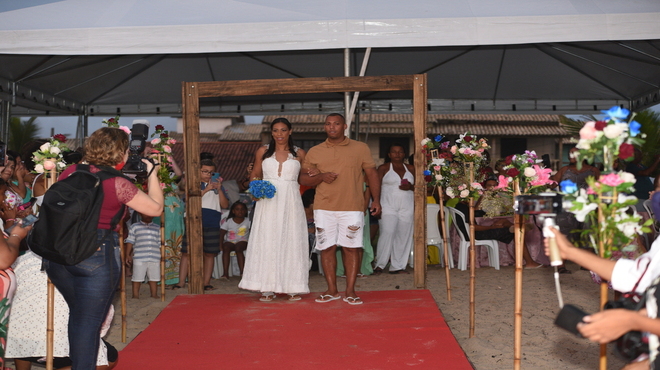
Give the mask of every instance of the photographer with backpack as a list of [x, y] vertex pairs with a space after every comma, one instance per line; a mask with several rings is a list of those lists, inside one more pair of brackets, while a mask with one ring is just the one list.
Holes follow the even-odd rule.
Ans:
[[[121, 264], [117, 227], [126, 206], [149, 216], [158, 216], [162, 214], [164, 198], [157, 176], [158, 166], [145, 159], [148, 175], [148, 194], [141, 191], [127, 178], [119, 172], [128, 159], [129, 135], [120, 128], [103, 127], [92, 134], [85, 143], [85, 165], [80, 164], [71, 166], [60, 175], [59, 181], [46, 192], [40, 215], [40, 219], [35, 226], [29, 240], [30, 247], [43, 257], [49, 278], [65, 298], [70, 310], [68, 332], [72, 369], [95, 369], [101, 327], [111, 304], [121, 276]], [[71, 249], [77, 248], [90, 250], [84, 240], [89, 228], [84, 229], [89, 219], [95, 220], [96, 238], [91, 244], [91, 256], [83, 251]], [[75, 199], [78, 205], [75, 216], [64, 216], [67, 199]], [[55, 247], [56, 251], [43, 251], [45, 245], [54, 238], [60, 240]], [[99, 203], [101, 208], [87, 216], [82, 212], [97, 208]], [[38, 244], [43, 253], [34, 249]], [[77, 241], [64, 245], [66, 240]], [[74, 223], [69, 220], [78, 217]], [[67, 230], [66, 234], [62, 235], [62, 230]]]

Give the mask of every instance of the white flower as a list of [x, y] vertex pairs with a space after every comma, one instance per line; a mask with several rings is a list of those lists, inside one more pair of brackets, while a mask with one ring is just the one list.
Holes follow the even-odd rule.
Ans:
[[[584, 139], [579, 139], [576, 145], [576, 147], [579, 149], [589, 150], [590, 148], [590, 143], [589, 141]], [[571, 153], [570, 155], [574, 157], [576, 155]]]
[[439, 181], [443, 179], [443, 176], [440, 174], [436, 174], [435, 177], [435, 179]]
[[50, 153], [56, 155], [61, 153], [61, 151], [58, 147], [54, 146], [53, 145], [50, 149]]
[[473, 189], [479, 190], [483, 190], [483, 188], [481, 184], [477, 182], [473, 182], [471, 185]]
[[626, 172], [621, 172], [620, 171], [619, 176], [624, 182], [625, 183], [633, 183], [633, 185], [636, 181], [636, 179], [634, 175], [630, 173]]
[[450, 198], [454, 198], [455, 196], [455, 192], [454, 194], [453, 188], [449, 187], [446, 189], [446, 193]]
[[466, 190], [461, 191], [460, 196], [462, 198], [467, 198], [469, 194], [469, 190], [465, 189]]
[[524, 175], [527, 177], [532, 177], [536, 175], [536, 169], [535, 171], [532, 167], [528, 167], [524, 169]]
[[430, 140], [431, 139], [426, 138], [422, 140], [421, 143], [422, 146], [426, 145]]
[[571, 209], [571, 212], [575, 214], [575, 218], [580, 222], [584, 222], [587, 215], [598, 208], [598, 206], [595, 202], [590, 204], [583, 204], [583, 206], [581, 210], [575, 210]]
[[43, 164], [36, 164], [34, 168], [35, 171], [39, 173], [43, 173], [44, 171], [44, 169]]
[[631, 238], [635, 236], [637, 234], [642, 234], [642, 232], [641, 228], [637, 222], [617, 222], [616, 227], [628, 237]]
[[40, 150], [43, 152], [44, 152], [48, 151], [51, 146], [50, 142], [47, 142], [40, 146]]
[[435, 158], [432, 160], [432, 164], [435, 166], [443, 166], [445, 161], [445, 159], [441, 158]]
[[613, 139], [617, 138], [623, 134], [627, 129], [628, 125], [624, 123], [614, 123], [616, 124], [611, 124], [606, 126], [603, 130], [604, 135], [608, 138]]
[[59, 162], [57, 162], [57, 167], [61, 169], [65, 168], [66, 167], [66, 163], [61, 161]]

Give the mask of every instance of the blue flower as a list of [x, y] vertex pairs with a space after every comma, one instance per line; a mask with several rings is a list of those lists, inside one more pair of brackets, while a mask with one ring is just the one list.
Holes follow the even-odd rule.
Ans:
[[562, 192], [567, 194], [571, 194], [577, 191], [578, 189], [577, 184], [570, 180], [565, 180], [560, 183], [560, 187]]
[[425, 175], [423, 176], [427, 176], [431, 175], [431, 171], [427, 170], [424, 170], [423, 174]]
[[615, 106], [606, 111], [600, 111], [607, 116], [603, 119], [606, 120], [606, 121], [612, 119], [616, 121], [622, 120], [627, 118], [630, 112], [626, 109], [618, 106]]
[[641, 124], [636, 121], [632, 121], [629, 125], [629, 129], [631, 136], [637, 136], [640, 132]]
[[276, 192], [276, 189], [274, 185], [268, 181], [264, 180], [255, 180], [250, 182], [249, 186], [248, 191], [254, 198], [261, 199], [267, 198], [268, 199], [273, 198]]
[[435, 137], [435, 141], [437, 142], [441, 142], [443, 138], [443, 136], [442, 135], [438, 135]]

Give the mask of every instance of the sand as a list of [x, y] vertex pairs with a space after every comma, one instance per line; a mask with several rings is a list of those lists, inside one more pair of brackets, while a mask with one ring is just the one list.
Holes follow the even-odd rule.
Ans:
[[[439, 266], [428, 266], [427, 285], [453, 334], [476, 369], [513, 369], [513, 317], [514, 267], [503, 267], [499, 270], [487, 267], [476, 270], [476, 304], [475, 337], [469, 339], [469, 271], [451, 270], [452, 300], [447, 300], [444, 269]], [[599, 346], [585, 339], [579, 338], [554, 326], [553, 322], [559, 310], [555, 292], [552, 268], [524, 270], [523, 303], [522, 355], [522, 369], [598, 369]], [[127, 298], [127, 343], [121, 343], [121, 308], [118, 294], [115, 304], [117, 312], [107, 340], [121, 350], [154, 320], [163, 308], [178, 294], [187, 294], [187, 289], [167, 290], [165, 302], [150, 298], [147, 285], [143, 284], [140, 299]], [[581, 270], [576, 264], [567, 263], [567, 268], [574, 273], [560, 275], [565, 302], [579, 306], [588, 312], [596, 312], [598, 304], [598, 286], [592, 282], [588, 272]], [[357, 291], [406, 289], [414, 289], [413, 275], [390, 275], [386, 273], [357, 280]], [[239, 277], [233, 277], [228, 281], [212, 280], [212, 285], [218, 288], [208, 294], [253, 294], [256, 305], [258, 294], [242, 291], [237, 288]], [[310, 274], [310, 288], [313, 293], [325, 290], [325, 279], [315, 271]], [[610, 369], [620, 369], [625, 363], [614, 354], [613, 345], [609, 345], [608, 365]], [[315, 299], [314, 294], [303, 296], [303, 299]], [[370, 302], [366, 302], [362, 309], [368, 309]], [[435, 368], [443, 368], [439, 363]]]

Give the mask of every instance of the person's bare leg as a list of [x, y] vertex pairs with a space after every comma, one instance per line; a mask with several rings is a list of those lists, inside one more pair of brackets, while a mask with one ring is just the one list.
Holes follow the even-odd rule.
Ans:
[[141, 282], [132, 282], [132, 298], [139, 299], [139, 293]]
[[203, 262], [203, 277], [204, 285], [210, 285], [210, 282], [213, 270], [214, 264], [214, 260], [216, 256], [215, 254], [204, 253]]
[[241, 242], [236, 243], [236, 252], [237, 260], [241, 276], [243, 275], [244, 266], [245, 262], [245, 252], [247, 248], [247, 242], [243, 241]]
[[230, 242], [225, 242], [222, 246], [222, 253], [223, 253], [222, 257], [223, 273], [222, 277], [228, 278], [229, 276], [230, 260], [230, 254], [232, 250], [233, 248], [234, 250], [234, 244]]
[[358, 248], [350, 248], [342, 247], [343, 256], [343, 260], [345, 268], [346, 274], [346, 297], [357, 297], [355, 290], [355, 284], [357, 276], [358, 268]]
[[188, 273], [189, 265], [190, 262], [188, 253], [182, 253], [180, 262], [179, 271], [179, 282], [174, 286], [185, 287]]
[[31, 370], [31, 362], [29, 361], [22, 360], [18, 359], [14, 359], [15, 369], [18, 370]]
[[357, 260], [358, 267], [357, 272], [357, 276], [364, 276], [361, 271], [362, 262], [363, 258], [364, 250], [363, 248], [357, 248], [358, 250], [358, 262]]
[[149, 281], [148, 284], [149, 284], [150, 292], [152, 298], [160, 298], [157, 291], [157, 281]]
[[321, 259], [322, 265], [325, 275], [325, 277], [328, 288], [322, 295], [328, 295], [337, 296], [338, 294], [337, 286], [336, 281], [336, 270], [337, 266], [336, 253], [337, 246], [335, 245], [322, 251], [321, 252]]

